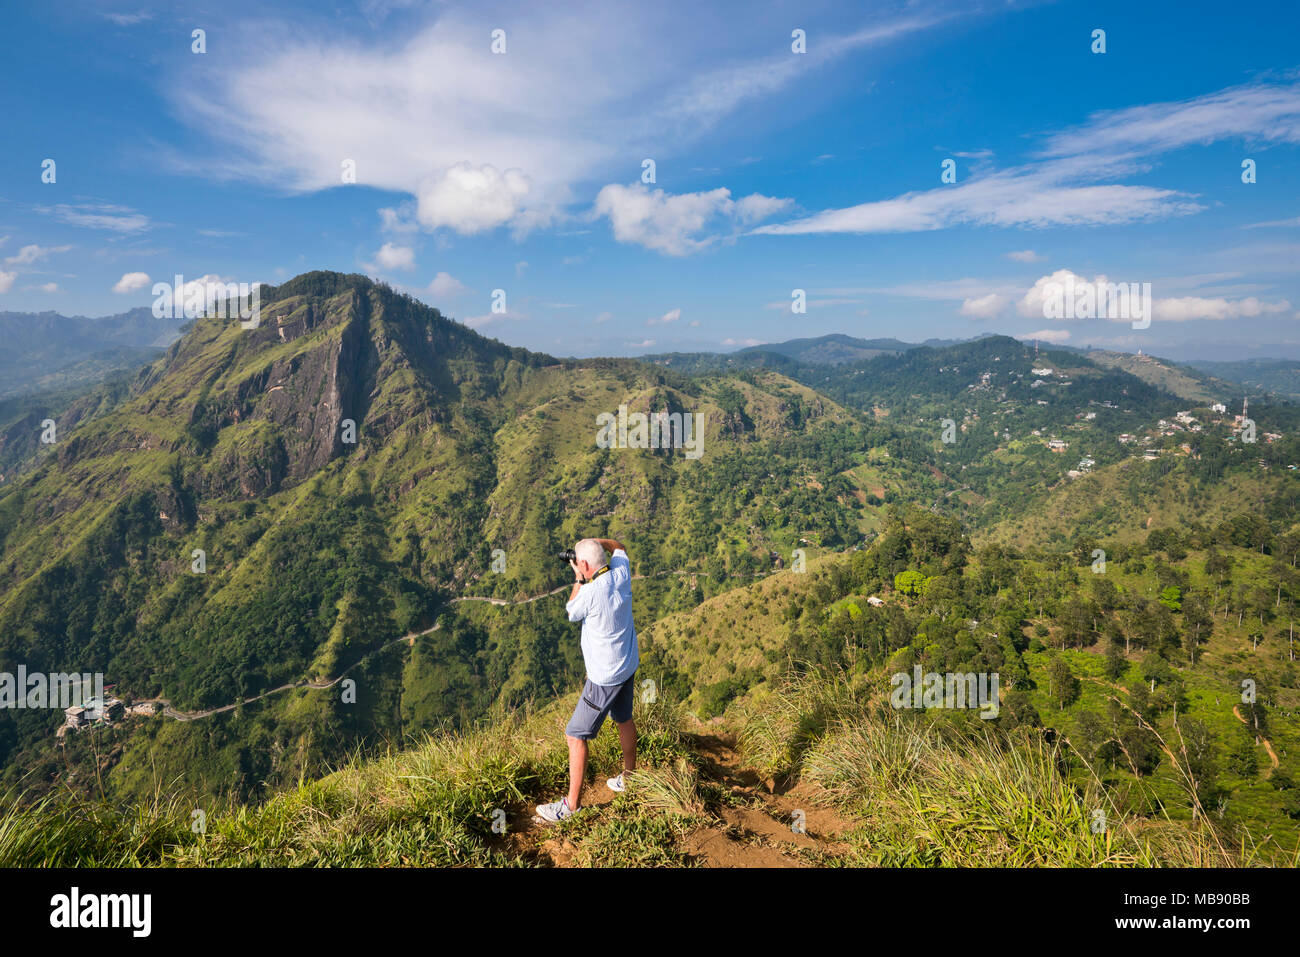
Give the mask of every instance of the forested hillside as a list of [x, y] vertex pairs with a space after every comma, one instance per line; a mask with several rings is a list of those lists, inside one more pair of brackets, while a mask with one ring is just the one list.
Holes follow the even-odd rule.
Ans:
[[[572, 576], [554, 554], [586, 534], [616, 537], [630, 545], [646, 676], [704, 720], [750, 707], [803, 673], [844, 673], [885, 695], [892, 675], [922, 670], [1001, 675], [997, 718], [941, 709], [926, 717], [968, 733], [1060, 735], [1071, 745], [1068, 775], [1096, 774], [1135, 815], [1211, 816], [1226, 829], [1285, 849], [1294, 813], [1292, 608], [1297, 597], [1297, 408], [1278, 400], [1251, 401], [1249, 428], [1226, 393], [1186, 399], [1118, 364], [993, 336], [823, 364], [761, 351], [727, 361], [566, 360], [508, 347], [363, 277], [311, 272], [264, 293], [261, 327], [201, 318], [156, 362], [88, 393], [13, 407], [3, 439], [9, 474], [0, 488], [0, 670], [102, 671], [124, 702], [157, 700], [164, 713], [56, 736], [57, 710], [0, 712], [0, 753], [6, 781], [32, 796], [59, 790], [129, 803], [164, 788], [254, 802], [355, 755], [400, 746], [413, 733], [450, 731], [569, 692], [581, 678], [581, 654], [559, 594]], [[618, 411], [702, 415], [699, 449], [601, 447], [597, 416]], [[57, 441], [41, 443], [39, 423], [56, 419]]]
[[[54, 737], [57, 713], [13, 710], [0, 715], [0, 737], [9, 779], [95, 787], [123, 797], [147, 793], [160, 777], [245, 796], [317, 771], [359, 744], [398, 740], [410, 731], [468, 722], [495, 703], [513, 705], [565, 689], [579, 661], [569, 628], [550, 608], [526, 626], [454, 620], [414, 648], [395, 639], [434, 628], [453, 597], [470, 594], [516, 597], [550, 589], [569, 575], [553, 554], [584, 534], [606, 528], [634, 542], [638, 572], [696, 570], [710, 589], [783, 565], [801, 539], [823, 548], [848, 548], [872, 529], [873, 509], [848, 474], [870, 448], [903, 450], [897, 435], [778, 375], [692, 380], [626, 360], [565, 362], [503, 346], [362, 278], [310, 273], [263, 295], [263, 324], [251, 332], [223, 320], [201, 320], [158, 362], [141, 372], [123, 401], [87, 421], [60, 421], [57, 443], [33, 445], [32, 458], [0, 495], [0, 658], [36, 671], [102, 671], [126, 700], [159, 699], [184, 714], [219, 707], [301, 681], [355, 680], [355, 697], [292, 690], [199, 722], [129, 721], [103, 735]], [[629, 409], [702, 412], [705, 430], [698, 460], [679, 449], [603, 449], [595, 446], [596, 414]], [[675, 578], [647, 591], [668, 606], [692, 599]]]

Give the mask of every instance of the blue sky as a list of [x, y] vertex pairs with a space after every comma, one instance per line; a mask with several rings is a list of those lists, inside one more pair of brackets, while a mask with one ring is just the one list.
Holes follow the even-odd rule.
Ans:
[[[69, 2], [6, 11], [0, 91], [0, 309], [105, 315], [153, 302], [151, 284], [177, 275], [274, 282], [318, 268], [369, 273], [504, 341], [565, 356], [716, 349], [832, 332], [910, 340], [998, 333], [1187, 358], [1300, 357], [1300, 15], [1293, 4], [953, 2], [717, 4], [452, 4], [373, 0], [308, 3]], [[1147, 330], [1120, 321], [1045, 318], [1035, 289], [1062, 277], [1152, 283], [1156, 317]], [[790, 313], [793, 289], [806, 290], [807, 313]], [[494, 289], [505, 290], [506, 314], [490, 311]], [[1256, 183], [1242, 183], [1242, 160], [1255, 160]], [[56, 182], [42, 183], [43, 160], [55, 160]], [[806, 53], [792, 51], [792, 30], [805, 31]], [[193, 30], [205, 30], [206, 53], [193, 53]], [[955, 161], [956, 183], [940, 182], [946, 159]], [[492, 53], [494, 29], [505, 30], [505, 53]], [[1105, 53], [1093, 53], [1093, 30], [1105, 29]], [[655, 182], [643, 183], [643, 159], [654, 159]], [[356, 183], [343, 183], [344, 162], [355, 163]]]

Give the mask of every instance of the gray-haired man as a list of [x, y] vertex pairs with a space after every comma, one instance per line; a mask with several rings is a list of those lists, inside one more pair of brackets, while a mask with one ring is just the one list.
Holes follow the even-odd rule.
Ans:
[[[635, 672], [640, 662], [632, 611], [629, 556], [619, 542], [606, 539], [584, 539], [575, 545], [575, 559], [571, 561], [576, 580], [566, 609], [570, 622], [582, 622], [581, 643], [586, 671], [585, 686], [565, 731], [569, 750], [570, 792], [558, 801], [536, 807], [537, 815], [546, 822], [562, 821], [580, 809], [588, 754], [588, 741], [595, 737], [609, 714], [617, 725], [623, 758], [623, 772], [606, 782], [612, 791], [624, 790], [624, 775], [635, 769], [637, 738], [632, 716]], [[606, 548], [612, 553], [606, 564]]]

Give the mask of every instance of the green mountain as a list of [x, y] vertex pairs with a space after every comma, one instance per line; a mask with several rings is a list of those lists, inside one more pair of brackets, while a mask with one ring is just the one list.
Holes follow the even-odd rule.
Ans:
[[[586, 534], [619, 538], [630, 545], [644, 670], [667, 700], [730, 722], [757, 772], [807, 775], [854, 808], [893, 792], [887, 781], [867, 792], [842, 776], [864, 758], [838, 722], [852, 713], [887, 751], [891, 726], [802, 680], [809, 670], [847, 676], [856, 702], [887, 698], [890, 676], [913, 669], [1004, 674], [1001, 718], [927, 713], [936, 768], [988, 732], [1041, 743], [1042, 727], [1069, 738], [1079, 756], [1043, 758], [1083, 792], [1112, 788], [1128, 814], [1195, 819], [1222, 805], [1225, 826], [1278, 835], [1293, 817], [1290, 713], [1298, 703], [1291, 631], [1300, 545], [1300, 409], [1281, 400], [1251, 401], [1257, 441], [1178, 381], [1072, 350], [1038, 350], [1005, 336], [921, 346], [830, 364], [757, 350], [730, 366], [616, 359], [562, 360], [489, 340], [418, 302], [359, 276], [311, 272], [264, 292], [260, 327], [200, 318], [151, 365], [82, 393], [24, 397], [0, 408], [0, 672], [103, 672], [125, 702], [156, 701], [164, 712], [57, 735], [58, 709], [0, 709], [0, 761], [6, 783], [29, 794], [90, 796], [129, 808], [162, 792], [184, 801], [262, 803], [298, 783], [432, 732], [471, 741], [536, 703], [546, 711], [581, 680], [580, 650], [560, 606], [569, 575], [554, 553]], [[702, 415], [700, 446], [604, 448], [601, 415]], [[902, 808], [893, 832], [864, 839], [859, 860], [913, 860]], [[1188, 732], [1199, 743], [1190, 758], [1165, 756], [1158, 739]], [[1231, 696], [1247, 677], [1259, 686], [1258, 706], [1234, 716]], [[551, 772], [506, 783], [517, 802]], [[436, 786], [458, 808], [468, 794], [451, 779]], [[45, 419], [55, 420], [56, 440], [41, 442]], [[1113, 571], [1090, 571], [1100, 548]], [[1243, 744], [1240, 721], [1263, 730]]]
[[1293, 399], [1300, 399], [1300, 360], [1252, 359], [1236, 361], [1219, 361], [1197, 360], [1188, 364], [1212, 376], [1245, 386], [1252, 394], [1260, 392], [1273, 393]]
[[[104, 672], [122, 696], [163, 699], [179, 713], [222, 707], [298, 681], [352, 678], [356, 703], [337, 693], [291, 689], [200, 722], [164, 721], [123, 725], [110, 767], [89, 775], [75, 760], [86, 739], [70, 734], [55, 753], [55, 713], [0, 712], [0, 750], [11, 778], [37, 769], [37, 780], [93, 779], [122, 796], [148, 792], [159, 776], [246, 795], [320, 769], [359, 742], [394, 740], [411, 731], [470, 721], [494, 704], [513, 705], [566, 688], [580, 662], [566, 623], [549, 612], [509, 626], [448, 613], [450, 598], [467, 593], [515, 597], [552, 589], [568, 574], [551, 556], [583, 534], [599, 531], [635, 541], [638, 572], [696, 569], [720, 587], [730, 575], [753, 575], [806, 539], [828, 548], [849, 546], [871, 528], [870, 507], [845, 477], [862, 449], [889, 440], [888, 432], [780, 375], [691, 380], [629, 360], [563, 362], [486, 339], [421, 304], [357, 277], [314, 272], [263, 293], [262, 325], [249, 332], [226, 320], [202, 320], [132, 382], [128, 396], [99, 415], [58, 424], [55, 444], [36, 444], [31, 463], [0, 494], [0, 661], [7, 670]], [[703, 452], [598, 448], [596, 416], [620, 408], [704, 415]], [[678, 581], [666, 579], [646, 596], [664, 605], [698, 599]], [[416, 648], [397, 639], [433, 627], [442, 617], [448, 625]], [[492, 573], [493, 549], [501, 549], [505, 571]]]
[[781, 343], [767, 344], [742, 349], [739, 353], [772, 352], [789, 357], [801, 363], [834, 365], [906, 351], [915, 346], [895, 339], [880, 339], [866, 340], [842, 334], [832, 334], [814, 338], [793, 339]]
[[885, 355], [893, 355], [923, 346], [936, 347], [954, 344], [953, 340], [931, 340], [918, 344], [908, 343], [892, 338], [884, 338], [867, 340], [842, 334], [828, 334], [820, 337], [796, 339], [747, 347], [730, 353], [665, 353], [644, 356], [642, 360], [691, 374], [709, 371], [733, 371], [744, 368], [769, 367], [781, 370], [856, 362]]

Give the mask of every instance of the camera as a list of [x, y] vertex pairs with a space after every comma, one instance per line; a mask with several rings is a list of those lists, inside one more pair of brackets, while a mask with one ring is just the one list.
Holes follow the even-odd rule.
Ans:
[[572, 549], [566, 549], [557, 553], [557, 557], [565, 564], [576, 561], [576, 552]]

